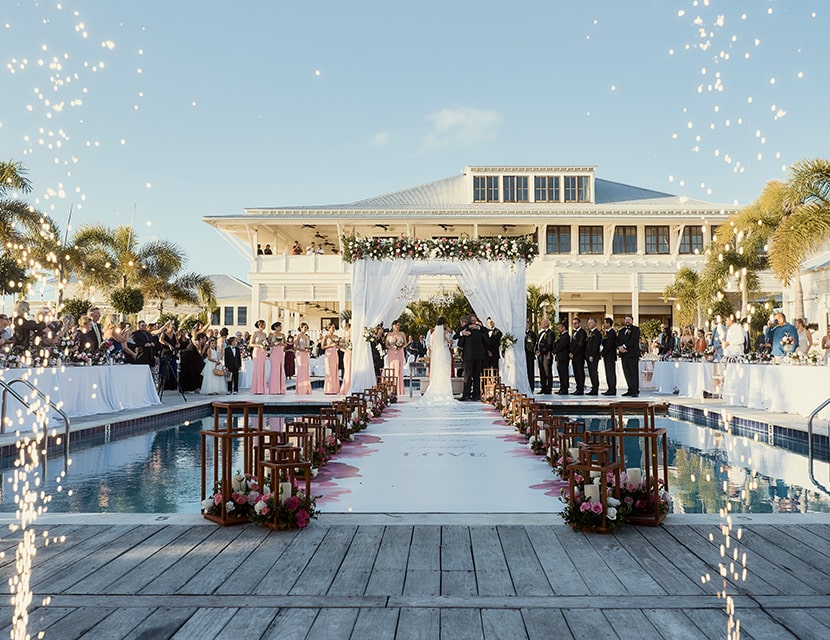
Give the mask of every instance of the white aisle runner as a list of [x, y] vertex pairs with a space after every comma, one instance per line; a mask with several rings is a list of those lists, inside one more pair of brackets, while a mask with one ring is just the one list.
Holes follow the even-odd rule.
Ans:
[[505, 423], [491, 406], [475, 402], [457, 402], [449, 407], [423, 407], [411, 400], [403, 400], [385, 411], [382, 418], [373, 422], [322, 469], [314, 484], [314, 492], [323, 496], [319, 503], [324, 512], [395, 513], [543, 513], [560, 512], [563, 506], [558, 497], [562, 485], [542, 456], [536, 456], [528, 449], [523, 437]]

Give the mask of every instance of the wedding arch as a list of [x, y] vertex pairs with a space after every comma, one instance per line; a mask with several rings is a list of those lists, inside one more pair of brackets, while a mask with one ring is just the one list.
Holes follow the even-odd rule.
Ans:
[[504, 383], [526, 394], [530, 394], [523, 340], [526, 320], [526, 267], [537, 254], [536, 240], [524, 237], [478, 239], [440, 239], [436, 240], [359, 238], [351, 236], [340, 239], [344, 260], [352, 264], [352, 368], [351, 391], [363, 391], [376, 383], [370, 343], [364, 339], [364, 331], [381, 323], [387, 326], [403, 312], [421, 275], [440, 275], [455, 276], [479, 318], [490, 316], [498, 327], [516, 338], [515, 343], [508, 348], [500, 362], [500, 375]]

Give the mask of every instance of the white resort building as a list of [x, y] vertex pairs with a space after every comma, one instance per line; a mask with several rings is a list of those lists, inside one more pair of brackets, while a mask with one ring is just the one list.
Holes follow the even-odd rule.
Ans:
[[[527, 269], [526, 282], [556, 295], [558, 309], [549, 309], [551, 317], [558, 313], [618, 317], [631, 312], [637, 321], [648, 318], [671, 319], [673, 305], [661, 296], [680, 266], [702, 269], [705, 249], [716, 227], [739, 207], [707, 203], [599, 178], [592, 166], [499, 167], [495, 166], [470, 166], [457, 176], [348, 204], [244, 209], [244, 214], [204, 217], [230, 244], [250, 260], [250, 323], [262, 317], [268, 324], [279, 319], [290, 330], [304, 319], [314, 331], [350, 307], [350, 266], [339, 258], [339, 237], [350, 234], [367, 237], [476, 238], [499, 236], [533, 236], [538, 243], [539, 256]], [[443, 289], [454, 290], [456, 283], [452, 276], [421, 278], [414, 299], [430, 297]], [[769, 274], [761, 274], [761, 289], [768, 292], [780, 291], [780, 286]], [[270, 249], [271, 255], [257, 255], [257, 247]], [[294, 255], [295, 240], [301, 248], [301, 255]], [[306, 251], [313, 245], [319, 252]]]

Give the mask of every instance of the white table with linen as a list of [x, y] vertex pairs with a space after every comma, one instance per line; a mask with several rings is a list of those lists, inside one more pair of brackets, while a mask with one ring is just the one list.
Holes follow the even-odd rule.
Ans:
[[681, 396], [699, 399], [704, 398], [704, 391], [710, 394], [718, 392], [715, 382], [717, 371], [717, 364], [710, 362], [655, 361], [654, 365], [652, 383], [655, 389], [660, 393], [672, 394], [676, 388]]

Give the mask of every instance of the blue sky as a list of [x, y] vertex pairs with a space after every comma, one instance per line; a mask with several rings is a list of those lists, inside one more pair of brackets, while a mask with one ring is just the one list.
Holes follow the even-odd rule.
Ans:
[[[71, 203], [74, 227], [84, 223], [129, 224], [134, 207], [139, 240], [173, 239], [188, 251], [191, 268], [202, 273], [227, 272], [244, 278], [248, 266], [200, 217], [241, 213], [243, 208], [348, 202], [454, 175], [468, 165], [596, 165], [598, 177], [721, 203], [746, 203], [755, 198], [768, 180], [786, 178], [786, 166], [804, 157], [827, 157], [830, 141], [827, 124], [830, 8], [817, 0], [687, 0], [457, 2], [422, 0], [413, 4], [383, 1], [247, 2], [144, 0], [133, 2], [19, 0], [4, 2], [0, 18], [0, 157], [23, 162], [35, 187], [29, 199], [64, 226]], [[49, 69], [54, 57], [62, 68]]]

